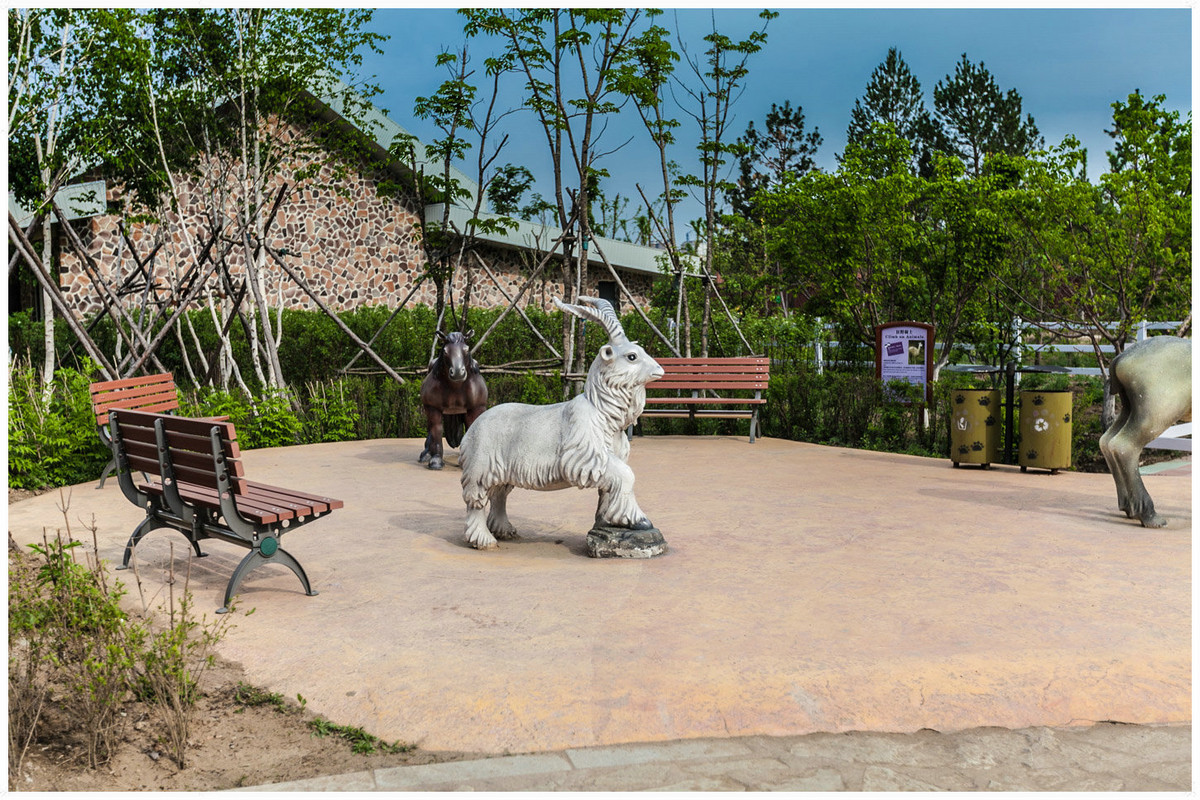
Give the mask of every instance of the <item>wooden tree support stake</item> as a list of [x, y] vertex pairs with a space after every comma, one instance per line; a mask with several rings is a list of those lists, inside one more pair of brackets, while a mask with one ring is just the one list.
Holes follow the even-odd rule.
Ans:
[[301, 289], [305, 291], [324, 313], [331, 318], [340, 329], [350, 337], [352, 341], [381, 366], [388, 375], [401, 385], [405, 383], [404, 379], [398, 374], [365, 342], [359, 337], [312, 291], [304, 280], [286, 264], [274, 250], [264, 244], [264, 249]]
[[83, 345], [89, 354], [98, 364], [105, 379], [112, 380], [116, 375], [116, 370], [100, 351], [62, 296], [61, 290], [51, 278], [11, 211], [9, 211], [9, 237], [29, 265], [40, 285], [50, 296], [53, 305], [67, 322], [69, 327]]

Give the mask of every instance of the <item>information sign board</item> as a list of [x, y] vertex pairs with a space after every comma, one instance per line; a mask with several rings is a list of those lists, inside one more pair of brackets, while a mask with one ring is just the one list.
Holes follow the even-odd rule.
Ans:
[[902, 380], [924, 388], [926, 404], [932, 400], [932, 387], [934, 328], [931, 324], [916, 322], [889, 322], [876, 327], [876, 377], [884, 383], [896, 380]]

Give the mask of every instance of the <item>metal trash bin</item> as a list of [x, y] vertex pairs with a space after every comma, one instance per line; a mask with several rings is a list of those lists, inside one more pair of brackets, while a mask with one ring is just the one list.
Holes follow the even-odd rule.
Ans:
[[1072, 422], [1073, 418], [1073, 393], [1068, 390], [1023, 390], [1020, 394], [1020, 413], [1018, 426], [1020, 439], [1018, 462], [1023, 473], [1030, 467], [1048, 469], [1053, 475], [1060, 469], [1068, 469], [1071, 465]]
[[980, 464], [986, 469], [994, 462], [999, 461], [1001, 403], [1000, 390], [958, 389], [951, 394], [951, 459], [955, 468], [961, 463]]

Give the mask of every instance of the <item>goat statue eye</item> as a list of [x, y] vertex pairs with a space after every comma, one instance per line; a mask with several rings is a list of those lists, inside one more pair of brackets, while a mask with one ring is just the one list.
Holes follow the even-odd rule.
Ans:
[[637, 357], [636, 353], [631, 353], [626, 356], [626, 357], [628, 361], [633, 362], [637, 361]]

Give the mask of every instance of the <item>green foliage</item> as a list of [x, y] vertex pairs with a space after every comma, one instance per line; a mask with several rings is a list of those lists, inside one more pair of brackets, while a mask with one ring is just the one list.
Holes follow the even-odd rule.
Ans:
[[272, 708], [279, 713], [297, 713], [301, 711], [306, 703], [301, 696], [297, 695], [298, 705], [291, 703], [280, 693], [267, 691], [240, 681], [234, 689], [234, 700], [240, 707], [239, 712], [245, 708], [266, 707]]
[[268, 390], [253, 398], [248, 398], [240, 391], [224, 391], [204, 387], [197, 391], [185, 393], [179, 413], [189, 416], [226, 416], [237, 428], [240, 446], [245, 449], [285, 446], [301, 443], [301, 435], [304, 425], [292, 405], [292, 395], [286, 391]]
[[98, 436], [88, 390], [90, 379], [86, 373], [67, 368], [58, 370], [50, 387], [42, 385], [40, 371], [18, 361], [10, 365], [8, 402], [9, 472], [9, 487], [34, 489], [80, 483], [96, 479], [110, 455]]
[[181, 769], [187, 767], [187, 753], [201, 677], [214, 663], [216, 646], [226, 634], [231, 624], [231, 614], [222, 615], [211, 621], [205, 615], [197, 619], [193, 610], [193, 601], [185, 578], [183, 594], [177, 602], [172, 591], [166, 610], [167, 618], [161, 629], [152, 634], [142, 656], [142, 667], [138, 682], [147, 687], [151, 699], [157, 706], [164, 722], [166, 749]]
[[358, 727], [335, 724], [322, 717], [318, 717], [308, 723], [315, 737], [322, 738], [329, 736], [337, 736], [350, 744], [352, 752], [361, 755], [370, 755], [377, 752], [386, 754], [411, 752], [416, 746], [400, 742], [388, 743]]
[[308, 394], [306, 413], [303, 422], [303, 441], [308, 442], [334, 442], [354, 439], [359, 422], [359, 410], [348, 400], [345, 381], [336, 381], [331, 384], [317, 383], [307, 385]]
[[[120, 710], [130, 691], [145, 636], [144, 629], [129, 620], [118, 603], [124, 592], [120, 583], [109, 587], [105, 570], [97, 562], [90, 566], [76, 561], [76, 552], [81, 545], [67, 533], [30, 546], [39, 562], [34, 580], [13, 579], [13, 566], [10, 560], [9, 631], [10, 663], [10, 700], [19, 708], [28, 708], [29, 692], [41, 692], [43, 702], [48, 701], [50, 685], [64, 693], [60, 703], [76, 732], [83, 738], [87, 764], [94, 769], [107, 762], [127, 723]], [[24, 744], [16, 754], [20, 759], [45, 718], [41, 715], [24, 714]]]

